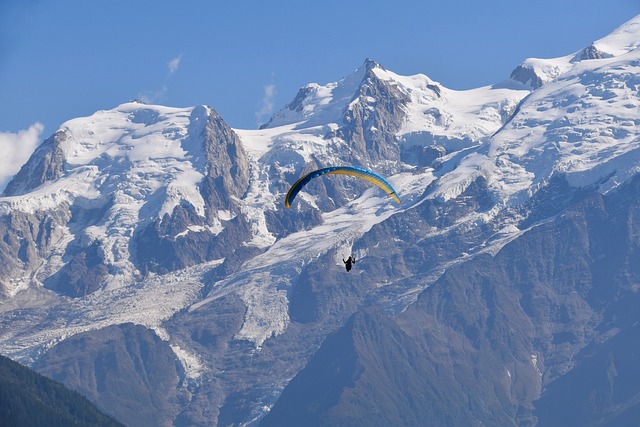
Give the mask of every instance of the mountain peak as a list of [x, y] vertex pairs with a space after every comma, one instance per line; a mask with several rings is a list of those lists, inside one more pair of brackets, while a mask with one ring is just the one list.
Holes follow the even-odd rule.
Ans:
[[359, 68], [339, 81], [322, 85], [315, 83], [307, 84], [299, 90], [294, 99], [277, 113], [265, 124], [259, 128], [270, 128], [297, 123], [305, 123], [306, 128], [322, 122], [340, 122], [344, 110], [358, 92], [361, 85], [366, 78], [372, 77], [372, 71], [377, 69], [384, 70], [378, 63], [368, 57]]
[[384, 69], [381, 65], [374, 60], [370, 58], [366, 58], [361, 68], [363, 68], [367, 70], [368, 71], [375, 68], [379, 68]]
[[616, 57], [630, 52], [640, 47], [640, 15], [621, 26], [608, 35], [590, 44], [576, 53], [562, 57], [548, 59], [528, 58], [515, 68], [510, 76], [511, 80], [519, 82], [533, 89], [537, 89], [546, 83], [555, 79], [573, 68], [575, 64], [585, 60], [595, 60]]
[[630, 52], [640, 47], [640, 14], [625, 23], [608, 35], [598, 40], [593, 43], [594, 47], [605, 54], [606, 56], [619, 56]]

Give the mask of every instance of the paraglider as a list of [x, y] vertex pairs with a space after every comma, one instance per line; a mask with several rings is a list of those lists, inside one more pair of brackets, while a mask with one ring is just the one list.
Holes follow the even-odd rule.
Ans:
[[381, 176], [369, 170], [355, 167], [345, 166], [339, 166], [335, 167], [328, 167], [316, 170], [300, 178], [297, 182], [292, 185], [287, 194], [285, 200], [285, 206], [290, 209], [291, 203], [296, 196], [307, 183], [317, 177], [326, 174], [339, 174], [348, 175], [364, 179], [376, 185], [382, 189], [399, 204], [400, 200], [395, 190], [387, 180]]
[[345, 264], [346, 271], [348, 272], [351, 270], [352, 266], [352, 264], [355, 264], [356, 260], [351, 256], [349, 256], [347, 260], [346, 259], [345, 261], [343, 257], [343, 263]]

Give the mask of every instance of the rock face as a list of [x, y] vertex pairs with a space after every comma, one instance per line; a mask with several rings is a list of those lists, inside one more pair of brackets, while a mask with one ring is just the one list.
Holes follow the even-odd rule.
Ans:
[[100, 254], [100, 249], [96, 243], [90, 246], [82, 248], [72, 255], [71, 260], [55, 273], [47, 278], [44, 283], [45, 287], [63, 295], [74, 297], [84, 296], [100, 289], [104, 286], [108, 272], [108, 268], [104, 265], [104, 261]]
[[[210, 210], [233, 210], [235, 204], [234, 199], [240, 199], [248, 189], [249, 181], [249, 166], [248, 159], [240, 140], [236, 134], [220, 117], [215, 111], [211, 110], [202, 134], [193, 136], [203, 140], [207, 173], [201, 187], [201, 192]], [[200, 112], [196, 109], [193, 114], [194, 118]]]
[[15, 287], [1, 287], [0, 294], [6, 297], [24, 286], [24, 282], [28, 282], [30, 277], [42, 277], [37, 273], [52, 274], [51, 268], [42, 268], [42, 260], [56, 257], [58, 250], [57, 246], [61, 240], [65, 238], [64, 226], [70, 218], [69, 213], [63, 209], [55, 212], [23, 212], [15, 211], [0, 217], [0, 278], [6, 283], [15, 283]]
[[62, 176], [64, 164], [64, 156], [60, 144], [69, 137], [63, 130], [57, 132], [38, 146], [35, 152], [28, 161], [8, 184], [3, 193], [3, 196], [14, 196], [24, 194], [37, 188], [48, 181], [54, 181]]
[[583, 60], [600, 59], [608, 57], [611, 57], [611, 55], [604, 53], [599, 50], [592, 44], [591, 44], [580, 52], [579, 60]]
[[520, 65], [514, 69], [510, 76], [511, 79], [521, 83], [534, 89], [541, 87], [543, 83], [542, 78], [536, 74], [535, 70], [529, 67]]
[[291, 381], [270, 413], [261, 421], [260, 426], [292, 426], [297, 425], [320, 426], [346, 425], [353, 426], [423, 425], [427, 422], [437, 425], [480, 425], [466, 409], [464, 391], [444, 373], [435, 370], [431, 361], [408, 335], [383, 313], [375, 312], [365, 312], [354, 315], [341, 330], [329, 337], [303, 370]]
[[404, 108], [409, 101], [409, 96], [396, 85], [391, 82], [382, 80], [375, 74], [374, 69], [381, 66], [370, 60], [364, 63], [366, 71], [358, 91], [344, 114], [343, 119], [344, 126], [337, 131], [337, 135], [348, 142], [352, 157], [346, 159], [356, 164], [371, 165], [376, 164], [379, 168], [383, 163], [397, 164], [400, 159], [400, 148], [395, 136], [403, 122], [406, 114]]

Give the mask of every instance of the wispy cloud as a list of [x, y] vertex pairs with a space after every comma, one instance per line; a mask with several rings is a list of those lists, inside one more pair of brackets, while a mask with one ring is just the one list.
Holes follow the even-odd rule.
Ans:
[[146, 104], [154, 104], [161, 101], [164, 98], [167, 91], [167, 87], [165, 84], [161, 89], [157, 90], [148, 90], [143, 92], [138, 95], [137, 99], [141, 101]]
[[255, 114], [258, 126], [265, 123], [270, 117], [273, 113], [273, 100], [275, 96], [276, 92], [276, 87], [274, 83], [264, 86], [264, 93], [259, 110]]
[[29, 158], [39, 143], [44, 127], [41, 123], [35, 123], [27, 129], [16, 133], [6, 132], [0, 132], [0, 152], [3, 154], [0, 157], [0, 192], [4, 191], [6, 186], [10, 180], [20, 169]]
[[168, 64], [169, 76], [173, 75], [178, 69], [182, 58], [182, 54], [179, 54], [179, 55], [172, 59]]
[[148, 104], [152, 104], [157, 103], [163, 101], [166, 96], [168, 89], [168, 85], [170, 80], [173, 75], [179, 68], [182, 58], [183, 54], [181, 53], [167, 63], [167, 73], [164, 84], [161, 89], [153, 90], [145, 90], [136, 97], [141, 101]]

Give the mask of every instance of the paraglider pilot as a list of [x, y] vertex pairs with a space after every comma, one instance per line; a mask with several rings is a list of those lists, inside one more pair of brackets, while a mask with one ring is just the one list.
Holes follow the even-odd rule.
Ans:
[[343, 261], [345, 263], [346, 271], [348, 272], [351, 270], [352, 266], [356, 261], [354, 260], [356, 259], [351, 256], [349, 256], [347, 260], [346, 259], [345, 261], [343, 257]]

